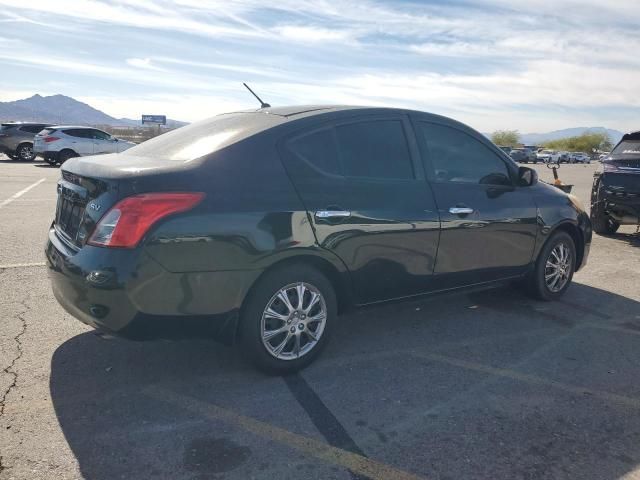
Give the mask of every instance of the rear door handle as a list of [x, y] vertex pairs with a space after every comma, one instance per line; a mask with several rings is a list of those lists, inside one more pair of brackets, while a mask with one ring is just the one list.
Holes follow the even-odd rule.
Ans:
[[475, 211], [471, 208], [467, 207], [452, 207], [450, 208], [449, 209], [449, 213], [453, 214], [458, 215], [472, 214]]
[[315, 217], [319, 219], [330, 219], [347, 218], [351, 216], [351, 212], [343, 210], [320, 210], [315, 212]]

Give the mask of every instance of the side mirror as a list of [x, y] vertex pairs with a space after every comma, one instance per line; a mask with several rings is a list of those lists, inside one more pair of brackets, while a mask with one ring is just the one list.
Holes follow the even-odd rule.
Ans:
[[520, 166], [518, 170], [518, 186], [531, 186], [535, 185], [538, 181], [538, 175], [535, 169]]

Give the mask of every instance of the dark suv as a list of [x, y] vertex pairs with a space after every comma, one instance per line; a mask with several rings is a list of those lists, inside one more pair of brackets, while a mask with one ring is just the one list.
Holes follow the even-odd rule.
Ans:
[[11, 122], [0, 124], [0, 153], [6, 153], [11, 159], [26, 161], [33, 161], [36, 157], [33, 147], [34, 140], [34, 136], [50, 124], [36, 123], [26, 123]]
[[601, 234], [612, 234], [616, 232], [620, 225], [640, 225], [640, 132], [626, 133], [608, 157], [603, 158], [600, 170], [595, 171], [591, 197], [591, 218], [595, 232]]
[[591, 238], [590, 220], [576, 199], [538, 180], [534, 170], [519, 166], [481, 134], [451, 119], [420, 112], [397, 109], [307, 106], [225, 114], [167, 133], [115, 156], [73, 158], [63, 165], [55, 220], [51, 226], [46, 252], [55, 296], [70, 313], [89, 325], [135, 339], [198, 333], [238, 341], [248, 356], [263, 369], [279, 372], [295, 370], [312, 361], [327, 342], [339, 312], [345, 308], [506, 281], [521, 280], [536, 297], [547, 300], [559, 298], [569, 286], [574, 272], [586, 262]]

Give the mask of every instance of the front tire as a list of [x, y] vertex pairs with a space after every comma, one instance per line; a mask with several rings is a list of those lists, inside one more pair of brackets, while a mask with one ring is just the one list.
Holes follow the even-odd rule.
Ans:
[[601, 194], [601, 187], [598, 187], [598, 190], [592, 203], [591, 212], [590, 216], [592, 225], [593, 231], [601, 235], [612, 235], [619, 229], [620, 224], [610, 217], [605, 210], [605, 204]]
[[575, 244], [571, 236], [565, 232], [560, 231], [552, 235], [541, 250], [536, 261], [535, 267], [528, 280], [528, 291], [537, 299], [548, 301], [559, 299], [566, 291], [571, 283], [576, 264], [576, 249]]
[[271, 374], [285, 374], [297, 371], [310, 364], [322, 351], [329, 339], [333, 324], [337, 316], [337, 304], [335, 292], [331, 283], [321, 272], [307, 265], [294, 265], [275, 270], [264, 275], [251, 291], [242, 310], [240, 328], [241, 346], [243, 352], [258, 369]]

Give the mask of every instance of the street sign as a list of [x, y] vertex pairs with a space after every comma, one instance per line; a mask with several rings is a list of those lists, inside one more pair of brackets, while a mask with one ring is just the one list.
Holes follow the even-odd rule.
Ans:
[[148, 123], [162, 125], [166, 125], [166, 116], [164, 115], [142, 115], [142, 124]]

